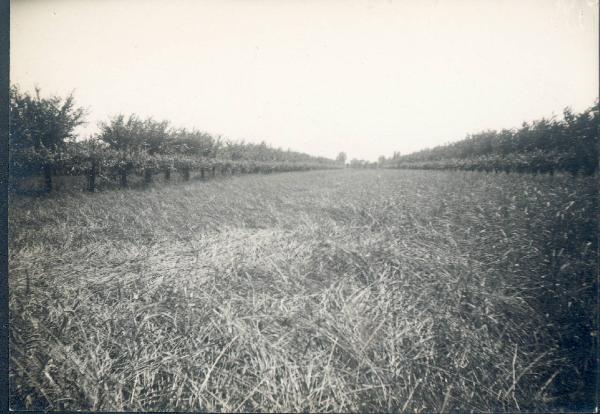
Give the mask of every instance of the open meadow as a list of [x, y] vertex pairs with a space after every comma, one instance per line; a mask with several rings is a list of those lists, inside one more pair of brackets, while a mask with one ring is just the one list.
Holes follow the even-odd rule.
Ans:
[[537, 411], [592, 408], [594, 404], [595, 377], [598, 202], [597, 177], [404, 170], [341, 170], [242, 176], [151, 187], [146, 190], [117, 190], [92, 194], [65, 191], [42, 197], [13, 196], [9, 208], [10, 403], [12, 408], [115, 410], [342, 412]]

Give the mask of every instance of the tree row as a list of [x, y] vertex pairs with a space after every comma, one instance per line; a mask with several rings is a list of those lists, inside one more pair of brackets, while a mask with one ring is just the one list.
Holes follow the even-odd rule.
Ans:
[[151, 118], [142, 119], [135, 115], [117, 115], [99, 125], [100, 132], [86, 140], [78, 140], [74, 130], [85, 122], [86, 110], [76, 106], [72, 94], [64, 99], [56, 96], [42, 97], [38, 88], [34, 94], [23, 93], [14, 85], [10, 91], [10, 170], [13, 181], [33, 176], [43, 176], [46, 190], [52, 189], [52, 177], [56, 175], [84, 175], [88, 177], [88, 190], [95, 191], [97, 176], [116, 178], [124, 188], [128, 185], [128, 176], [132, 174], [143, 175], [145, 183], [150, 183], [155, 174], [164, 174], [165, 180], [169, 180], [172, 172], [180, 173], [184, 180], [189, 180], [191, 171], [199, 171], [202, 178], [217, 174], [250, 173], [285, 171], [296, 171], [340, 167], [339, 163], [330, 159], [272, 147], [263, 142], [258, 144], [225, 140], [201, 131], [172, 127], [168, 121], [157, 121]]
[[563, 116], [559, 119], [555, 117], [522, 124], [520, 128], [497, 131], [489, 130], [468, 136], [463, 140], [406, 155], [396, 154], [383, 162], [385, 167], [393, 168], [440, 169], [454, 169], [502, 172], [554, 173], [558, 170], [575, 174], [594, 174], [598, 168], [599, 122], [599, 106], [597, 101], [595, 105], [579, 113], [574, 113], [568, 108], [563, 111]]

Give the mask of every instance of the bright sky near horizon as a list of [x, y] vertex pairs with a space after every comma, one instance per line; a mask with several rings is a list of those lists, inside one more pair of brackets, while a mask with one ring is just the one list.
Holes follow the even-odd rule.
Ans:
[[376, 160], [379, 155], [391, 156], [394, 151], [406, 153], [464, 138], [466, 134], [483, 130], [518, 127], [523, 122], [560, 114], [567, 105], [578, 111], [591, 106], [598, 97], [598, 0], [464, 0], [430, 1], [416, 0], [358, 1], [260, 0], [169, 1], [141, 0], [12, 0], [11, 5], [11, 82], [30, 92], [38, 84], [44, 94], [66, 95], [73, 90], [77, 103], [89, 109], [88, 124], [80, 130], [86, 136], [97, 131], [97, 123], [119, 113], [166, 119], [176, 126], [192, 127], [228, 138], [257, 142], [263, 140], [274, 146], [331, 157], [344, 150], [350, 158]]

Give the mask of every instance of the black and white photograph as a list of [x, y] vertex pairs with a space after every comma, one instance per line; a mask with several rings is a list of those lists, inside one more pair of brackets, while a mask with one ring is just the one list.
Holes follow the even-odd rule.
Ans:
[[9, 35], [6, 91], [6, 200], [6, 364], [8, 409], [17, 412], [509, 413], [598, 412], [599, 268], [599, 0], [8, 0], [4, 15]]

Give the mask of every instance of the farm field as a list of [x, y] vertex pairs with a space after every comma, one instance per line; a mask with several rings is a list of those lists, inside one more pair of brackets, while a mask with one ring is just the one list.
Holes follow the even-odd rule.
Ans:
[[335, 170], [243, 176], [227, 179], [88, 194], [64, 191], [37, 198], [15, 196], [9, 206], [10, 403], [12, 407], [78, 410], [333, 412], [539, 411], [551, 409], [591, 409], [594, 404], [595, 376], [598, 202], [597, 176], [585, 177], [404, 170]]

